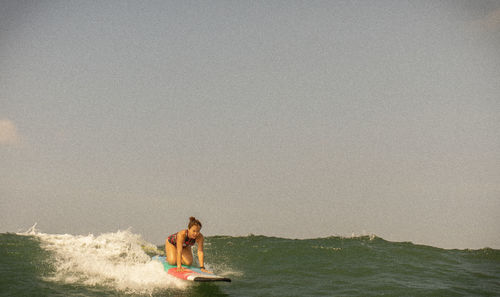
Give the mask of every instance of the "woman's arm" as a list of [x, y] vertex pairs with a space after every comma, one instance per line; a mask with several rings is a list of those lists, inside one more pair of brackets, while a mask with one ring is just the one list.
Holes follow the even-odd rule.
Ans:
[[204, 238], [202, 234], [200, 234], [197, 239], [198, 248], [197, 255], [198, 253], [198, 258], [201, 270], [204, 272], [205, 272], [212, 273], [210, 272], [204, 268], [204, 254], [203, 250]]
[[177, 259], [177, 267], [178, 271], [181, 270], [183, 270], [182, 265], [182, 257], [183, 243], [187, 234], [184, 234], [187, 232], [178, 232], [176, 237], [176, 241]]
[[203, 247], [204, 239], [202, 234], [200, 234], [197, 240], [198, 248], [198, 258], [200, 267], [204, 267], [204, 258]]

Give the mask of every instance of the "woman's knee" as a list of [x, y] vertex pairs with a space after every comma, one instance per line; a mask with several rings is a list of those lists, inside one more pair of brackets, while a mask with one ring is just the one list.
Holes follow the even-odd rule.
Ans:
[[177, 258], [173, 257], [167, 255], [167, 260], [168, 264], [173, 265], [177, 264], [176, 263], [176, 259]]
[[175, 257], [168, 257], [167, 255], [167, 260], [168, 264], [172, 265], [176, 265], [176, 261]]

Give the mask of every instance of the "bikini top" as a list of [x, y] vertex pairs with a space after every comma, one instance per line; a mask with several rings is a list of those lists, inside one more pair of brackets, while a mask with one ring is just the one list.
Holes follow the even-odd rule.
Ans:
[[[193, 246], [196, 242], [196, 239], [189, 238], [187, 235], [183, 243], [183, 247]], [[177, 234], [179, 233], [177, 233], [170, 235], [167, 240], [169, 241], [168, 242], [175, 246], [176, 246], [177, 242]], [[186, 231], [187, 233], [187, 230]]]

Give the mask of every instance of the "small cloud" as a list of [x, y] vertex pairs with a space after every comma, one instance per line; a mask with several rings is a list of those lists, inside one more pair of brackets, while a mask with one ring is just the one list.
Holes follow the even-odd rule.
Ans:
[[500, 8], [499, 8], [492, 11], [486, 15], [482, 18], [475, 21], [472, 24], [473, 27], [480, 30], [481, 31], [485, 31], [489, 32], [500, 31]]
[[2, 119], [4, 120], [0, 120], [0, 145], [16, 145], [20, 143], [20, 138], [18, 134], [17, 129], [14, 123], [11, 121], [7, 119]]

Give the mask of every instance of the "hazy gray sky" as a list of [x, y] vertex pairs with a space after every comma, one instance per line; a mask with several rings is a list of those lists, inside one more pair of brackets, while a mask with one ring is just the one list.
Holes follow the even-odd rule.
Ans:
[[77, 1], [1, 1], [0, 12], [0, 232], [25, 230], [36, 222], [43, 232], [83, 234], [114, 231], [130, 227], [149, 241], [161, 244], [166, 236], [186, 226], [188, 216], [195, 215], [204, 223], [203, 233], [236, 235], [259, 234], [296, 238], [373, 233], [388, 240], [409, 241], [445, 247], [500, 247], [500, 1]]

